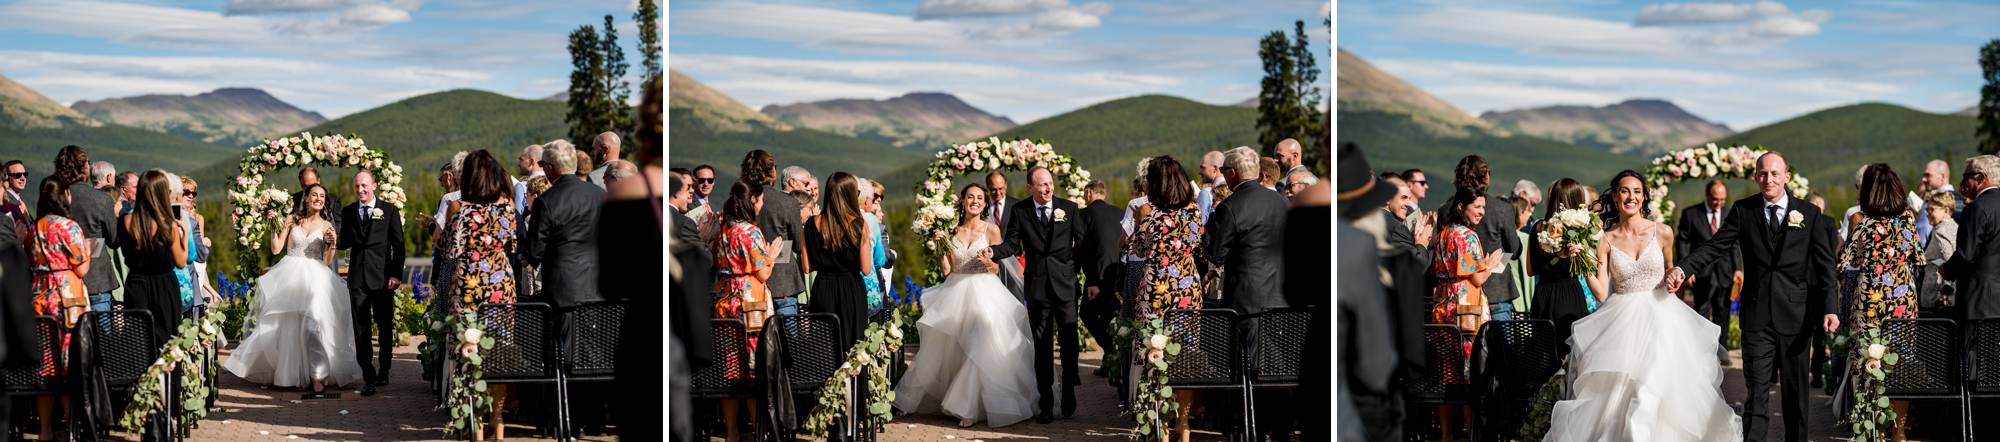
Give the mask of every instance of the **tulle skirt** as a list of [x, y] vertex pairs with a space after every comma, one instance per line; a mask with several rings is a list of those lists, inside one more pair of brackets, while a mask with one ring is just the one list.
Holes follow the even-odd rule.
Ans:
[[259, 278], [251, 312], [254, 323], [245, 323], [250, 333], [223, 363], [223, 367], [233, 374], [252, 382], [282, 387], [304, 387], [319, 379], [329, 387], [355, 384], [363, 378], [355, 353], [350, 297], [345, 283], [327, 266], [309, 258], [286, 256]]
[[1568, 370], [1572, 399], [1558, 402], [1553, 409], [1547, 441], [1732, 441], [1741, 439], [1741, 420], [1721, 395], [1722, 368], [1714, 360], [1720, 329], [1665, 291], [1613, 294], [1599, 310], [1574, 322]]
[[962, 419], [984, 420], [992, 427], [1005, 426], [1025, 420], [1034, 414], [1038, 397], [1032, 365], [1032, 347], [1026, 309], [993, 274], [953, 275], [937, 286], [924, 289], [922, 301], [923, 314], [917, 325], [921, 345], [912, 366], [896, 388], [895, 408], [911, 413], [939, 412]]

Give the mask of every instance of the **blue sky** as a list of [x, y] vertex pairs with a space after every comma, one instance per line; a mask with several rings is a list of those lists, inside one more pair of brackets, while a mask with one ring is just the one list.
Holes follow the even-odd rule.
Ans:
[[1322, 0], [1255, 0], [1235, 1], [909, 0], [887, 1], [810, 0], [806, 1], [680, 1], [669, 4], [669, 66], [754, 107], [838, 98], [885, 99], [916, 91], [950, 92], [976, 107], [1024, 123], [1117, 98], [1157, 92], [1217, 104], [1235, 103], [1256, 96], [1262, 73], [1256, 41], [1271, 30], [1292, 31], [1294, 20], [1306, 20], [1311, 47], [1321, 55], [1323, 89], [1331, 100], [1332, 64], [1328, 30], [1322, 23], [1330, 5]]
[[1528, 1], [1492, 2], [1426, 0], [1422, 1], [1341, 1], [1337, 29], [1340, 46], [1470, 113], [1561, 104], [1604, 105], [1630, 98], [1665, 98], [1698, 115], [1741, 131], [1829, 107], [1868, 101], [1888, 102], [1931, 112], [1955, 112], [1976, 104], [1981, 81], [1977, 60], [1979, 46], [2000, 36], [2000, 3], [1886, 0], [1681, 3], [1651, 1]]
[[334, 118], [425, 93], [462, 88], [476, 88], [524, 98], [542, 98], [566, 89], [570, 69], [566, 34], [582, 24], [601, 25], [603, 14], [614, 14], [634, 77], [642, 70], [632, 15], [637, 0], [501, 1], [497, 0], [0, 0], [0, 73], [63, 103], [156, 93], [193, 94], [224, 87], [258, 87], [293, 105]]

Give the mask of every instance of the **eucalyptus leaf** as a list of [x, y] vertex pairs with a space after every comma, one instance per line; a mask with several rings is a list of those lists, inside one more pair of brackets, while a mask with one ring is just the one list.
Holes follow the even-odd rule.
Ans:
[[1886, 409], [1886, 408], [1890, 407], [1890, 399], [1886, 397], [1878, 396], [1875, 401], [1877, 407]]
[[1882, 359], [1884, 363], [1890, 365], [1894, 365], [1898, 363], [1900, 358], [1898, 354], [1894, 353], [1886, 353]]

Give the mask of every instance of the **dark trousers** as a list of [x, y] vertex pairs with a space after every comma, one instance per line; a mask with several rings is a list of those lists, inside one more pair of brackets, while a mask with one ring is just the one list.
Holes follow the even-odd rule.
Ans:
[[1117, 284], [1108, 284], [1101, 288], [1098, 297], [1094, 299], [1085, 299], [1081, 301], [1080, 319], [1083, 325], [1090, 333], [1094, 342], [1106, 352], [1110, 352], [1117, 348], [1114, 332], [1111, 328], [1112, 320], [1120, 313], [1121, 303], [1116, 292]]
[[1808, 361], [1807, 357], [1813, 333], [1802, 330], [1787, 334], [1778, 334], [1764, 325], [1753, 330], [1746, 327], [1743, 334], [1746, 385], [1750, 393], [1744, 409], [1745, 440], [1752, 442], [1765, 440], [1769, 431], [1769, 390], [1775, 374], [1782, 385], [1782, 402], [1786, 441], [1805, 441], [1806, 421], [1810, 388], [1807, 383]]
[[1733, 284], [1730, 274], [1701, 275], [1692, 289], [1696, 312], [1705, 317], [1718, 326], [1722, 332], [1718, 336], [1719, 348], [1727, 349], [1727, 335], [1731, 314], [1730, 290]]
[[1040, 413], [1053, 415], [1055, 397], [1051, 386], [1055, 381], [1053, 350], [1059, 342], [1061, 352], [1063, 393], [1065, 398], [1073, 398], [1073, 387], [1081, 382], [1078, 370], [1077, 303], [1073, 301], [1031, 302], [1029, 306], [1030, 325], [1034, 334], [1034, 365], [1040, 397], [1039, 401]]
[[[351, 312], [356, 356], [366, 381], [372, 383], [379, 379], [386, 379], [389, 373], [395, 342], [395, 323], [394, 292], [386, 289], [373, 290], [350, 287], [352, 305]], [[375, 326], [379, 340], [379, 348], [371, 347], [369, 339], [370, 325]], [[377, 355], [380, 367], [378, 372], [375, 363], [371, 363], [371, 352]]]

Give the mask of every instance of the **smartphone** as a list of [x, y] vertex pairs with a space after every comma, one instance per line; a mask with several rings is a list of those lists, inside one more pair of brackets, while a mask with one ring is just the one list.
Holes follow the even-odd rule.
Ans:
[[183, 211], [185, 207], [177, 205], [173, 207], [173, 213], [175, 218], [184, 218]]

